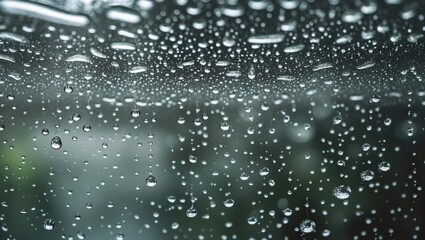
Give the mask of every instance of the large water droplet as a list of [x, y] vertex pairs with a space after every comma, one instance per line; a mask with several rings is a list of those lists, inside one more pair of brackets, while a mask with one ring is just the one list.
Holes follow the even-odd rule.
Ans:
[[188, 209], [187, 209], [186, 213], [187, 217], [192, 218], [196, 216], [197, 214], [197, 210], [192, 206]]
[[229, 208], [233, 206], [235, 202], [233, 199], [226, 199], [224, 202], [224, 206]]
[[304, 233], [310, 233], [315, 231], [316, 226], [315, 222], [309, 219], [307, 219], [303, 220], [300, 224], [300, 230]]
[[371, 170], [366, 170], [362, 172], [361, 173], [360, 175], [362, 180], [365, 181], [369, 181], [373, 179], [374, 177], [374, 172]]
[[47, 128], [43, 128], [41, 132], [43, 136], [44, 135], [48, 135], [49, 134], [49, 130]]
[[338, 199], [342, 199], [340, 200], [346, 199], [350, 196], [351, 192], [351, 188], [349, 186], [341, 185], [336, 187], [335, 187], [333, 191], [333, 195]]
[[389, 170], [391, 166], [390, 163], [389, 163], [385, 161], [381, 161], [383, 162], [379, 163], [378, 168], [379, 170], [385, 172]]
[[258, 221], [259, 220], [255, 217], [249, 217], [247, 221], [249, 223], [247, 224], [253, 225], [257, 223]]
[[150, 175], [146, 178], [146, 180], [145, 181], [147, 186], [150, 187], [152, 187], [156, 185], [157, 184], [157, 180], [154, 176]]
[[55, 223], [52, 219], [46, 219], [43, 224], [43, 227], [47, 230], [53, 230]]
[[51, 146], [53, 149], [57, 149], [56, 150], [61, 148], [62, 146], [62, 142], [59, 136], [55, 136], [51, 141]]

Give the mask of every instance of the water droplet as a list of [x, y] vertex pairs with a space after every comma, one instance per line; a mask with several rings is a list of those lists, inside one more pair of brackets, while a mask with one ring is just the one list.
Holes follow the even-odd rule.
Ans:
[[360, 20], [362, 19], [363, 15], [361, 12], [352, 10], [347, 10], [347, 11], [343, 13], [342, 17], [342, 21], [346, 22], [347, 23], [355, 23]]
[[380, 96], [375, 94], [375, 96], [374, 94], [371, 98], [371, 102], [374, 103], [378, 103], [380, 100]]
[[288, 208], [287, 208], [283, 210], [283, 214], [286, 216], [291, 216], [293, 212], [292, 209]]
[[195, 126], [200, 126], [202, 124], [202, 120], [200, 118], [196, 118], [194, 121]]
[[221, 9], [223, 14], [224, 15], [230, 17], [235, 17], [233, 18], [239, 17], [243, 15], [245, 11], [243, 7], [239, 5], [227, 5]]
[[187, 209], [186, 213], [187, 217], [192, 218], [196, 216], [197, 214], [197, 210], [192, 206], [188, 209]]
[[339, 114], [333, 118], [333, 123], [336, 124], [336, 125], [341, 123], [342, 121], [342, 116], [339, 112]]
[[286, 47], [284, 50], [285, 53], [296, 53], [302, 51], [305, 47], [305, 45], [303, 44], [296, 44], [298, 45], [294, 45]]
[[300, 230], [304, 233], [310, 233], [315, 231], [316, 226], [315, 222], [309, 219], [307, 219], [303, 220], [300, 224]]
[[351, 192], [351, 188], [349, 186], [341, 185], [336, 187], [335, 187], [333, 191], [333, 195], [338, 199], [342, 199], [340, 200], [347, 199], [349, 197], [350, 197]]
[[66, 59], [67, 62], [79, 62], [92, 63], [91, 58], [88, 56], [80, 54], [76, 54], [76, 55], [71, 56]]
[[119, 21], [134, 24], [140, 22], [140, 17], [136, 12], [132, 11], [129, 8], [128, 10], [124, 8], [117, 7], [113, 7], [109, 9], [108, 9], [106, 13], [106, 17], [111, 20]]
[[92, 47], [91, 49], [90, 47], [90, 52], [95, 56], [99, 58], [106, 58], [108, 57], [97, 49]]
[[244, 181], [248, 180], [249, 179], [249, 175], [247, 173], [243, 172], [240, 176], [240, 179]]
[[131, 68], [130, 67], [129, 73], [134, 73], [132, 74], [145, 72], [147, 71], [147, 67], [143, 66], [135, 66]]
[[156, 185], [157, 184], [157, 180], [154, 176], [150, 175], [146, 178], [146, 180], [145, 181], [147, 186], [150, 187], [152, 187]]
[[124, 240], [124, 234], [117, 234], [115, 238], [117, 240]]
[[408, 127], [406, 130], [407, 135], [409, 136], [413, 136], [414, 132], [414, 128], [412, 127]]
[[52, 219], [46, 219], [43, 224], [43, 227], [47, 230], [53, 230], [55, 223]]
[[381, 171], [385, 172], [389, 170], [391, 166], [390, 163], [386, 162], [387, 161], [382, 161], [382, 162], [378, 164], [378, 169]]
[[288, 10], [292, 10], [296, 8], [299, 4], [300, 3], [299, 0], [280, 0], [279, 2], [282, 7], [283, 8]]
[[277, 33], [279, 34], [275, 34], [261, 35], [251, 36], [248, 38], [248, 42], [252, 44], [273, 44], [282, 42], [284, 39], [284, 34], [283, 34]]
[[48, 135], [49, 134], [49, 130], [47, 128], [43, 128], [41, 132], [43, 136], [44, 135]]
[[62, 146], [62, 142], [59, 136], [55, 136], [51, 141], [51, 146], [53, 149], [57, 149], [56, 150], [61, 148]]
[[81, 232], [77, 232], [77, 238], [81, 240], [84, 239], [85, 239], [85, 235]]
[[374, 177], [374, 172], [371, 170], [364, 170], [366, 171], [362, 171], [360, 175], [362, 180], [365, 181], [369, 181], [373, 179]]
[[255, 73], [255, 69], [254, 66], [252, 66], [249, 68], [248, 75], [249, 80], [250, 79], [254, 79], [256, 75]]
[[361, 64], [356, 67], [359, 70], [366, 69], [374, 66], [375, 64], [375, 62], [371, 60], [367, 61]]
[[115, 50], [129, 50], [131, 51], [136, 49], [136, 46], [134, 44], [125, 42], [116, 42], [111, 44], [111, 48]]
[[224, 202], [224, 206], [228, 208], [233, 207], [233, 206], [235, 202], [233, 199], [226, 199]]
[[184, 124], [185, 123], [185, 119], [182, 117], [181, 117], [176, 121], [180, 124]]
[[83, 131], [86, 132], [87, 132], [91, 131], [92, 127], [90, 125], [86, 124], [83, 126]]
[[331, 231], [328, 229], [324, 229], [322, 232], [322, 236], [325, 237], [331, 236], [330, 235]]
[[368, 143], [364, 143], [362, 146], [362, 150], [364, 151], [368, 151], [370, 148], [370, 144]]
[[64, 92], [67, 93], [72, 93], [73, 92], [73, 88], [71, 86], [67, 85], [64, 87]]
[[73, 121], [77, 122], [78, 121], [81, 119], [81, 115], [78, 113], [74, 113], [72, 117]]
[[177, 222], [173, 222], [171, 225], [171, 228], [175, 230], [176, 229], [178, 229], [179, 225]]
[[259, 220], [255, 217], [249, 217], [247, 220], [248, 224], [253, 225], [257, 223], [258, 221]]
[[168, 198], [167, 198], [170, 203], [172, 203], [176, 202], [176, 197], [171, 195], [172, 196], [168, 196]]
[[197, 157], [191, 154], [189, 156], [189, 162], [192, 163], [196, 163], [197, 161]]
[[268, 103], [264, 102], [263, 104], [262, 102], [261, 108], [263, 111], [267, 111], [269, 108], [269, 107]]
[[320, 63], [322, 64], [315, 65], [312, 69], [312, 71], [317, 71], [325, 69], [332, 68], [333, 66], [333, 64], [329, 63]]
[[137, 118], [135, 117], [139, 117], [141, 112], [140, 111], [139, 109], [133, 109], [131, 112], [131, 116]]
[[261, 171], [259, 172], [261, 176], [265, 176], [269, 174], [270, 171], [269, 168], [265, 167], [259, 170]]
[[220, 128], [224, 131], [230, 130], [229, 129], [230, 127], [228, 123], [226, 122], [224, 122], [220, 124]]

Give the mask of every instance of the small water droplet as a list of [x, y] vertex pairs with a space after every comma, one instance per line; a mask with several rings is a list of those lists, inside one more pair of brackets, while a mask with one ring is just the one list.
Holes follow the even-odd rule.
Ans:
[[64, 87], [64, 92], [67, 93], [72, 93], [73, 92], [73, 88], [70, 86], [68, 85]]
[[117, 234], [115, 238], [117, 240], [124, 240], [124, 234]]
[[375, 96], [374, 94], [371, 98], [371, 102], [374, 103], [378, 103], [380, 100], [380, 96], [375, 94]]
[[364, 143], [362, 146], [363, 151], [368, 151], [370, 148], [370, 144], [368, 143]]
[[249, 179], [249, 175], [247, 173], [243, 172], [240, 176], [240, 179], [244, 181], [248, 180]]
[[409, 136], [413, 136], [414, 132], [414, 128], [412, 127], [408, 127], [406, 130], [407, 135]]
[[168, 198], [167, 198], [170, 203], [174, 203], [176, 201], [176, 197], [171, 195], [172, 196], [168, 196]]
[[342, 121], [342, 116], [339, 112], [339, 114], [333, 118], [333, 123], [336, 125], [341, 123]]
[[177, 222], [173, 222], [171, 225], [171, 228], [174, 229], [178, 229], [179, 225]]
[[133, 109], [131, 112], [131, 116], [136, 118], [137, 117], [141, 116], [140, 115], [140, 110], [138, 109]]
[[176, 121], [180, 124], [184, 124], [185, 123], [185, 119], [182, 117], [181, 117]]

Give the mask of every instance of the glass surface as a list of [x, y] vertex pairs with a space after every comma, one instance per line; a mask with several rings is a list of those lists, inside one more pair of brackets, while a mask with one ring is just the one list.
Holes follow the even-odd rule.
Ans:
[[159, 0], [89, 0], [31, 1], [1, 0], [0, 8], [0, 239], [324, 239], [424, 239], [425, 201], [423, 192], [425, 164], [425, 43], [425, 1], [395, 0], [279, 0], [219, 1]]

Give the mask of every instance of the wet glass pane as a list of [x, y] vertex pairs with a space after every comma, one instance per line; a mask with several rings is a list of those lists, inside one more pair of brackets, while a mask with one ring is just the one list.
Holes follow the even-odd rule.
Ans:
[[219, 0], [215, 1], [165, 0], [51, 0], [33, 1], [1, 0], [0, 5], [0, 239], [350, 239], [424, 239], [425, 203], [423, 191], [425, 165], [425, 69], [425, 1], [416, 0], [279, 0]]

